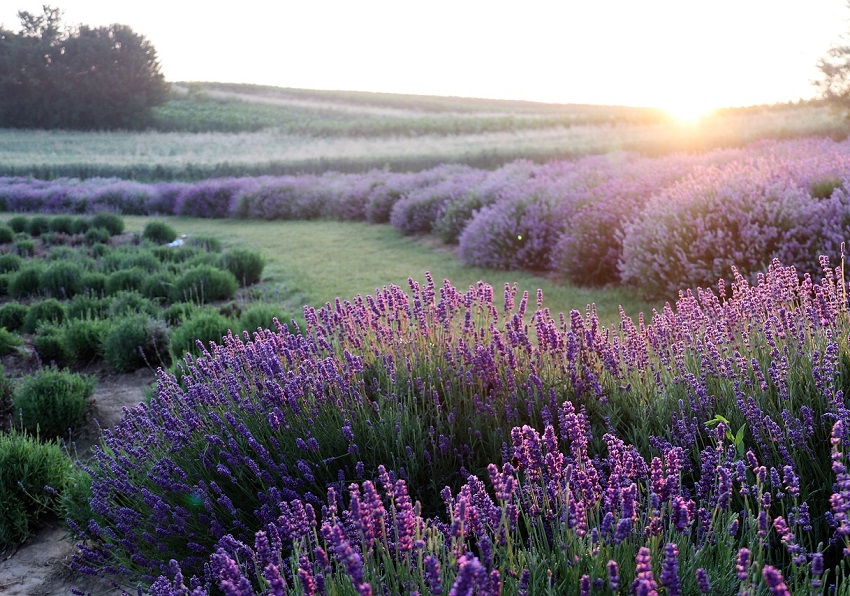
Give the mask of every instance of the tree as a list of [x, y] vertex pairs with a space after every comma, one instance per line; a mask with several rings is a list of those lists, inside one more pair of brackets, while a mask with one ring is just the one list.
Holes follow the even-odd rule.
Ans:
[[136, 33], [128, 26], [116, 24], [94, 28], [83, 25], [62, 31], [61, 12], [45, 5], [42, 16], [20, 11], [21, 29], [17, 34], [0, 28], [0, 126], [22, 128], [72, 128], [76, 129], [139, 128], [149, 123], [152, 108], [166, 101], [168, 86], [161, 72], [155, 49], [145, 37]]

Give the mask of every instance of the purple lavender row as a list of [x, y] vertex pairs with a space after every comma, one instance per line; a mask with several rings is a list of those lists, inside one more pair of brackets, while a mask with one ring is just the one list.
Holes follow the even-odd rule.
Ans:
[[704, 287], [729, 274], [733, 264], [747, 278], [766, 268], [775, 257], [804, 271], [821, 253], [837, 259], [839, 246], [850, 231], [850, 203], [847, 180], [850, 175], [850, 143], [817, 138], [788, 141], [763, 141], [741, 148], [652, 158], [626, 153], [539, 164], [517, 161], [490, 172], [459, 165], [445, 165], [414, 174], [373, 171], [367, 173], [219, 179], [193, 183], [144, 184], [114, 179], [36, 181], [22, 178], [0, 178], [0, 206], [3, 210], [41, 213], [115, 211], [124, 213], [298, 220], [324, 218], [391, 223], [404, 233], [437, 233], [448, 243], [457, 243], [459, 256], [467, 264], [506, 269], [552, 270], [581, 285], [625, 282], [651, 296], [674, 297], [679, 289]]

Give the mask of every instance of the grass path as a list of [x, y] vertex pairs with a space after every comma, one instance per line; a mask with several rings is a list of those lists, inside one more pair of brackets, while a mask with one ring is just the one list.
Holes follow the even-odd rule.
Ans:
[[[535, 304], [535, 297], [538, 287], [544, 291], [544, 304], [554, 313], [578, 309], [583, 313], [588, 303], [595, 303], [603, 322], [609, 324], [619, 321], [618, 308], [621, 303], [629, 315], [636, 317], [639, 311], [650, 312], [653, 305], [639, 299], [635, 293], [621, 289], [583, 289], [556, 283], [544, 277], [523, 272], [506, 272], [463, 265], [449, 247], [438, 245], [430, 239], [406, 237], [390, 226], [350, 222], [324, 221], [254, 221], [169, 217], [163, 218], [180, 233], [215, 236], [230, 246], [245, 246], [261, 252], [267, 260], [263, 281], [279, 291], [280, 301], [298, 313], [305, 304], [320, 306], [337, 298], [350, 299], [359, 294], [368, 294], [385, 285], [394, 284], [407, 288], [408, 276], [423, 283], [429, 270], [438, 284], [448, 278], [457, 288], [465, 288], [481, 280], [493, 285], [497, 298], [502, 295], [504, 284], [516, 282], [520, 291], [529, 290], [532, 308]], [[140, 231], [151, 218], [124, 216], [128, 231]]]

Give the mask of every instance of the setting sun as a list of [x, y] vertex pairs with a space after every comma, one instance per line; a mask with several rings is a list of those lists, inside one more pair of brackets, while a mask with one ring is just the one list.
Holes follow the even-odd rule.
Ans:
[[694, 126], [698, 125], [703, 118], [711, 114], [717, 108], [703, 103], [693, 102], [684, 102], [680, 104], [667, 105], [663, 107], [664, 112], [673, 120], [681, 125]]

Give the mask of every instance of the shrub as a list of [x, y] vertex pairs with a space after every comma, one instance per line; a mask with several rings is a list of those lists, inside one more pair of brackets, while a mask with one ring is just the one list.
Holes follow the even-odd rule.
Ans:
[[0, 254], [0, 273], [4, 273], [13, 272], [19, 270], [23, 264], [23, 259], [18, 255], [11, 253]]
[[180, 247], [157, 246], [151, 250], [152, 254], [163, 263], [182, 263], [187, 261], [199, 254], [199, 250], [194, 247], [185, 245]]
[[91, 226], [94, 228], [102, 228], [106, 230], [110, 236], [114, 236], [120, 234], [124, 231], [125, 227], [123, 219], [116, 214], [107, 212], [103, 212], [95, 214], [91, 218]]
[[170, 305], [162, 311], [162, 317], [169, 326], [177, 326], [194, 314], [199, 308], [196, 304], [189, 302], [177, 302]]
[[82, 422], [88, 406], [88, 400], [94, 390], [95, 382], [93, 377], [53, 368], [44, 368], [31, 375], [24, 376], [20, 385], [13, 394], [13, 403], [15, 419], [20, 421], [22, 426], [31, 433], [50, 438], [63, 436], [71, 429], [78, 427]]
[[176, 359], [184, 357], [187, 352], [197, 356], [201, 353], [195, 342], [201, 342], [204, 346], [208, 346], [209, 342], [221, 343], [223, 337], [235, 326], [232, 320], [211, 309], [204, 309], [195, 313], [174, 330], [172, 336], [172, 351]]
[[16, 352], [19, 347], [23, 345], [23, 341], [20, 337], [4, 327], [0, 327], [0, 356], [8, 355]]
[[111, 250], [108, 245], [99, 240], [89, 244], [91, 244], [90, 251], [91, 256], [96, 259], [100, 259], [104, 257], [109, 254]]
[[221, 261], [223, 266], [230, 271], [243, 287], [255, 284], [260, 281], [265, 262], [263, 257], [258, 252], [243, 248], [236, 248], [226, 251], [223, 255]]
[[32, 237], [37, 237], [44, 233], [49, 231], [49, 219], [44, 216], [34, 216], [29, 219], [26, 230]]
[[86, 272], [81, 276], [80, 283], [80, 291], [96, 294], [102, 294], [105, 290], [107, 277], [105, 274], [97, 272]]
[[109, 230], [102, 227], [91, 227], [84, 233], [84, 239], [87, 245], [91, 245], [108, 243], [110, 236]]
[[9, 227], [5, 225], [0, 225], [0, 244], [6, 244], [12, 242], [14, 238], [14, 231]]
[[84, 234], [92, 227], [91, 222], [88, 218], [80, 217], [75, 217], [72, 221], [71, 233], [76, 234]]
[[10, 331], [15, 331], [22, 327], [26, 315], [29, 309], [29, 306], [16, 302], [8, 302], [0, 306], [0, 326]]
[[52, 323], [61, 324], [67, 316], [67, 312], [66, 307], [56, 299], [50, 298], [31, 304], [26, 314], [23, 322], [22, 329], [25, 333], [33, 333], [41, 323]]
[[14, 249], [15, 253], [20, 256], [25, 258], [33, 256], [35, 252], [35, 243], [33, 240], [26, 238], [26, 239], [15, 240]]
[[89, 291], [79, 293], [72, 298], [67, 307], [67, 312], [68, 318], [76, 319], [93, 317], [96, 318], [103, 318], [107, 315], [109, 307], [111, 303], [111, 297], [101, 297], [93, 292]]
[[22, 298], [36, 295], [40, 290], [39, 280], [43, 265], [39, 262], [32, 262], [26, 264], [11, 276], [9, 281], [8, 294], [14, 298]]
[[45, 514], [55, 513], [58, 503], [57, 494], [45, 487], [49, 487], [61, 493], [73, 465], [69, 456], [63, 451], [58, 442], [41, 442], [31, 435], [13, 430], [7, 433], [0, 433], [0, 512], [0, 550], [17, 546], [27, 538]]
[[483, 172], [469, 169], [465, 171], [458, 171], [446, 179], [436, 184], [412, 191], [395, 203], [390, 218], [390, 223], [405, 234], [430, 233], [434, 227], [446, 205], [452, 201], [460, 201], [469, 193], [469, 189], [475, 186], [487, 175]]
[[174, 209], [176, 215], [211, 218], [221, 218], [230, 216], [234, 205], [239, 195], [258, 184], [255, 180], [244, 178], [240, 179], [213, 179], [204, 181], [185, 187], [176, 198]]
[[113, 251], [112, 256], [116, 259], [117, 269], [123, 269], [138, 268], [150, 273], [158, 271], [163, 267], [162, 263], [152, 251], [147, 249], [141, 249], [134, 247], [129, 250], [125, 250]]
[[74, 219], [70, 216], [66, 215], [59, 215], [51, 218], [48, 223], [48, 229], [52, 232], [56, 232], [69, 235], [75, 233]]
[[142, 285], [147, 276], [146, 272], [141, 268], [134, 268], [118, 270], [112, 273], [107, 276], [104, 290], [107, 295], [113, 295], [121, 291], [138, 291]]
[[66, 346], [63, 341], [62, 332], [62, 327], [54, 323], [43, 323], [38, 326], [33, 341], [33, 347], [41, 362], [46, 365], [63, 365], [67, 363], [69, 359], [69, 354], [66, 350]]
[[103, 343], [104, 360], [114, 369], [119, 372], [131, 372], [145, 366], [153, 366], [166, 365], [169, 360], [169, 337], [168, 330], [163, 322], [144, 314], [136, 314], [114, 321], [105, 337]]
[[289, 317], [282, 307], [276, 305], [264, 303], [255, 303], [245, 308], [239, 316], [239, 325], [240, 329], [251, 333], [256, 332], [258, 328], [276, 330], [274, 319], [276, 318], [285, 330], [289, 325]]
[[145, 278], [142, 283], [140, 289], [141, 294], [146, 297], [151, 299], [158, 300], [167, 301], [170, 296], [176, 275], [169, 272], [160, 272], [154, 275], [150, 275]]
[[222, 244], [220, 240], [213, 236], [207, 236], [202, 235], [198, 236], [194, 236], [189, 238], [187, 242], [189, 246], [198, 248], [206, 252], [213, 252], [217, 253], [222, 251]]
[[481, 209], [468, 224], [459, 238], [459, 256], [465, 264], [503, 269], [517, 269], [546, 270], [550, 264], [550, 253], [562, 228], [562, 221], [554, 200], [548, 196], [539, 198], [507, 199]]
[[177, 232], [169, 225], [162, 221], [155, 220], [147, 223], [144, 228], [142, 234], [142, 238], [158, 244], [166, 244], [174, 241], [177, 237]]
[[[850, 196], [841, 188], [836, 188], [828, 198], [813, 199], [797, 163], [771, 159], [736, 162], [699, 171], [653, 196], [641, 213], [625, 227], [621, 268], [623, 282], [639, 289], [649, 298], [672, 297], [685, 288], [708, 287], [721, 277], [731, 278], [733, 266], [745, 277], [753, 276], [767, 268], [775, 257], [806, 272], [821, 253], [838, 258], [841, 244], [850, 234]], [[812, 168], [818, 160], [810, 160], [807, 165]]]
[[0, 297], [8, 295], [10, 278], [12, 274], [0, 274]]
[[29, 219], [25, 216], [19, 215], [11, 218], [7, 221], [7, 225], [16, 233], [21, 233], [26, 232], [29, 224]]
[[99, 359], [102, 355], [102, 345], [110, 325], [109, 322], [101, 319], [88, 317], [89, 318], [73, 318], [66, 321], [62, 328], [60, 339], [63, 347], [63, 351], [67, 358], [78, 363], [87, 363]]
[[218, 269], [208, 265], [202, 265], [188, 270], [175, 280], [171, 296], [171, 302], [190, 301], [204, 303], [232, 298], [237, 288], [237, 280], [231, 272]]
[[132, 314], [142, 313], [154, 316], [159, 313], [159, 309], [157, 305], [137, 291], [125, 291], [118, 292], [113, 295], [108, 308], [108, 314], [109, 318], [117, 318]]
[[72, 298], [82, 287], [83, 269], [73, 261], [61, 260], [50, 263], [47, 267], [42, 270], [39, 276], [39, 283], [48, 296], [65, 299]]

